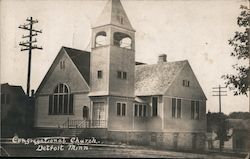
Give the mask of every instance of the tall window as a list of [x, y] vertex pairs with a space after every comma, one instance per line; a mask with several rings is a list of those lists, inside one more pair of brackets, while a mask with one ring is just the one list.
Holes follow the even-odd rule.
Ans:
[[152, 97], [152, 116], [157, 116], [158, 112], [158, 97]]
[[126, 103], [121, 102], [117, 102], [117, 116], [125, 116], [126, 114]]
[[60, 61], [60, 69], [64, 70], [65, 68], [65, 61]]
[[85, 118], [85, 119], [89, 117], [89, 110], [87, 106], [84, 106], [83, 109], [83, 118]]
[[141, 117], [146, 117], [147, 115], [147, 106], [143, 104], [134, 104], [134, 116]]
[[200, 109], [199, 106], [200, 108], [199, 103], [199, 101], [191, 101], [191, 119], [196, 119], [197, 121], [200, 117], [199, 113]]
[[181, 118], [181, 99], [172, 98], [172, 117], [175, 118]]
[[66, 115], [73, 114], [73, 94], [70, 94], [69, 89], [67, 85], [63, 84], [59, 83], [61, 84], [58, 84], [54, 90], [54, 91], [53, 95], [50, 95], [49, 98], [49, 115]]

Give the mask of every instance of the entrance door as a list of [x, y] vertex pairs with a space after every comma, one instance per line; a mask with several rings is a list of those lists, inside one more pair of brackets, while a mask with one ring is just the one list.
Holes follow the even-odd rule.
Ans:
[[105, 115], [104, 102], [93, 102], [93, 109], [92, 124], [94, 126], [101, 126], [101, 127], [105, 125]]

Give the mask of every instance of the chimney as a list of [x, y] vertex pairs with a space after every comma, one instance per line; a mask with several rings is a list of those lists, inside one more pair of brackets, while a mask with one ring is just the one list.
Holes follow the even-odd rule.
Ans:
[[162, 63], [167, 62], [167, 55], [165, 54], [161, 54], [160, 56], [159, 54], [158, 60], [158, 64]]
[[34, 97], [34, 93], [35, 95], [34, 91], [35, 92], [33, 88], [31, 91], [31, 97]]

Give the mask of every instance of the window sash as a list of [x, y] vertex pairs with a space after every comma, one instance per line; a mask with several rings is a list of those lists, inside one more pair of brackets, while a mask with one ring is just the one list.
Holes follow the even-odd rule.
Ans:
[[120, 116], [121, 114], [121, 103], [117, 103], [117, 115]]
[[181, 118], [181, 99], [177, 99], [177, 118]]
[[157, 116], [158, 112], [157, 113], [158, 109], [157, 111], [158, 103], [158, 97], [152, 97], [152, 110], [153, 108], [152, 116]]
[[176, 116], [176, 98], [172, 98], [172, 117], [175, 118]]

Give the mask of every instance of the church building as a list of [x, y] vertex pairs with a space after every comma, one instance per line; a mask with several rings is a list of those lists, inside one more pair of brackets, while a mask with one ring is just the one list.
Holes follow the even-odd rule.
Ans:
[[97, 22], [92, 28], [92, 33], [91, 52], [66, 47], [62, 47], [41, 83], [35, 95], [35, 111], [34, 126], [37, 131], [55, 131], [62, 130], [61, 135], [66, 136], [73, 132], [76, 136], [88, 132], [93, 136], [101, 139], [117, 141], [130, 143], [154, 145], [164, 147], [171, 149], [204, 149], [205, 145], [206, 123], [206, 97], [187, 60], [182, 61], [168, 62], [165, 54], [159, 56], [158, 62], [150, 65], [135, 61], [135, 31], [131, 24], [121, 3], [120, 0], [109, 0]]

